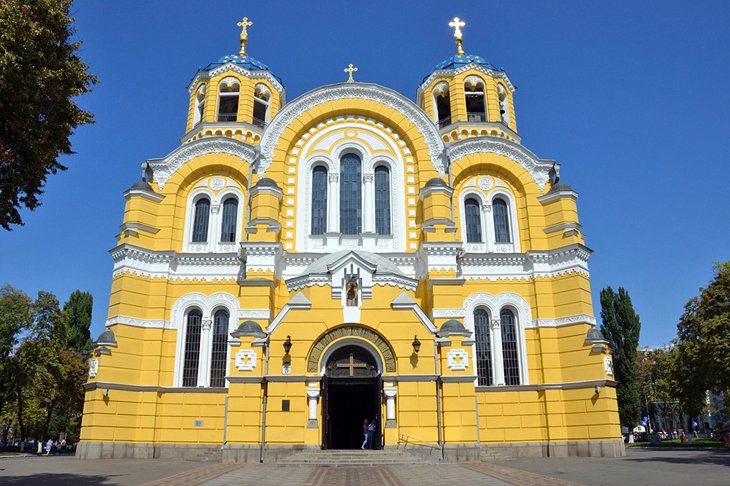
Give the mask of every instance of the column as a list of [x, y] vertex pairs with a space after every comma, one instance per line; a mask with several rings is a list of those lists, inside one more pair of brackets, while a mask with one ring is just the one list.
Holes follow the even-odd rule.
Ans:
[[493, 362], [492, 364], [495, 375], [495, 385], [505, 385], [503, 358], [503, 352], [501, 330], [501, 321], [498, 317], [491, 320], [491, 337]]
[[485, 245], [484, 247], [486, 252], [490, 252], [494, 251], [494, 242], [492, 218], [492, 212], [491, 214], [492, 207], [491, 203], [487, 202], [481, 206], [482, 212], [481, 217], [482, 215], [482, 237]]
[[202, 323], [200, 349], [198, 375], [198, 387], [209, 387], [210, 369], [211, 335], [212, 319], [206, 318], [202, 320]]
[[309, 389], [306, 391], [308, 399], [308, 417], [307, 428], [318, 428], [317, 413], [317, 402], [320, 395], [320, 389]]
[[211, 208], [209, 223], [209, 232], [208, 251], [216, 251], [220, 238], [220, 214], [221, 204], [211, 202]]
[[374, 186], [373, 182], [374, 176], [371, 172], [370, 174], [363, 174], [363, 192], [364, 190], [363, 199], [363, 233], [375, 233], [375, 215], [374, 192]]
[[328, 177], [327, 211], [327, 233], [339, 233], [339, 186], [338, 182], [339, 178], [339, 174], [335, 173], [330, 173]]
[[397, 388], [384, 388], [384, 392], [386, 399], [386, 428], [396, 428], [395, 403], [395, 399], [397, 392]]

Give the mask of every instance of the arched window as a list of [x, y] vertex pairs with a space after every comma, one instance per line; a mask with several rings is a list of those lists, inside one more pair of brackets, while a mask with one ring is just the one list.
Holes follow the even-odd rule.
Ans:
[[232, 77], [224, 78], [219, 85], [219, 104], [217, 122], [233, 122], [237, 121], [237, 116], [238, 110], [240, 85], [236, 79]]
[[474, 311], [475, 334], [476, 342], [476, 352], [478, 383], [479, 386], [492, 386], [492, 371], [491, 348], [491, 344], [489, 322], [489, 314], [483, 309], [479, 308]]
[[311, 235], [318, 235], [324, 234], [326, 230], [327, 212], [327, 177], [328, 175], [327, 168], [322, 166], [318, 166], [313, 169], [312, 176], [312, 197], [311, 220]]
[[196, 93], [196, 104], [194, 114], [194, 126], [202, 120], [204, 114], [205, 96], [206, 87], [203, 83], [198, 89]]
[[484, 82], [477, 76], [468, 76], [465, 81], [465, 88], [467, 115], [468, 121], [473, 122], [486, 122], [486, 108]]
[[362, 232], [362, 204], [361, 197], [362, 191], [361, 162], [360, 157], [354, 154], [346, 154], [341, 158], [340, 191], [340, 233], [347, 235], [355, 235]]
[[469, 198], [464, 201], [465, 213], [465, 218], [467, 238], [467, 242], [472, 243], [478, 243], [482, 242], [481, 214], [480, 213], [481, 207], [480, 202], [473, 198]]
[[386, 235], [391, 234], [390, 193], [390, 172], [387, 166], [378, 166], [375, 170], [374, 180], [375, 186], [375, 209], [376, 233], [380, 235]]
[[197, 387], [200, 352], [201, 331], [202, 321], [202, 312], [197, 309], [193, 309], [188, 314], [187, 318], [184, 351], [183, 375], [182, 386], [187, 387]]
[[519, 359], [517, 349], [517, 338], [515, 318], [514, 313], [508, 309], [503, 309], [500, 313], [501, 332], [503, 353], [504, 375], [506, 385], [520, 385], [519, 370]]
[[495, 233], [495, 241], [498, 243], [507, 243], [511, 242], [509, 224], [508, 205], [502, 198], [495, 198], [492, 203], [494, 223]]
[[451, 117], [449, 85], [445, 82], [441, 82], [435, 87], [433, 92], [434, 98], [435, 116], [439, 129], [451, 124]]
[[229, 197], [224, 201], [223, 206], [221, 229], [221, 242], [235, 242], [236, 239], [237, 227], [238, 199], [234, 197]]
[[253, 120], [253, 125], [264, 128], [268, 121], [271, 92], [265, 85], [260, 83], [256, 85], [254, 93]]
[[196, 201], [195, 206], [193, 227], [192, 242], [207, 242], [210, 207], [210, 200], [204, 197]]
[[214, 316], [211, 355], [210, 378], [210, 387], [225, 387], [225, 381], [227, 354], [227, 335], [229, 319], [229, 311], [222, 309], [217, 311]]
[[508, 98], [506, 90], [502, 84], [497, 84], [497, 90], [499, 99], [500, 111], [501, 118], [502, 122], [508, 126], [510, 126], [510, 119]]

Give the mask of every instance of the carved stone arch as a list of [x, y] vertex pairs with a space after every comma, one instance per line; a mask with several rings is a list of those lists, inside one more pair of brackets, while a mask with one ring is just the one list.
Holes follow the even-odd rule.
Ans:
[[330, 330], [317, 339], [310, 351], [307, 364], [307, 372], [314, 373], [318, 372], [322, 367], [321, 361], [324, 353], [329, 348], [332, 343], [343, 338], [359, 340], [367, 342], [379, 352], [382, 358], [384, 371], [388, 373], [394, 373], [396, 370], [396, 363], [395, 354], [389, 343], [381, 336], [375, 332], [365, 327], [349, 325], [343, 326]]
[[153, 171], [154, 179], [157, 183], [158, 189], [162, 190], [167, 182], [172, 176], [177, 171], [186, 163], [198, 157], [210, 154], [224, 154], [233, 156], [250, 165], [257, 159], [253, 147], [234, 139], [219, 137], [206, 137], [183, 145], [179, 147], [165, 157], [158, 159], [151, 159], [147, 161]]
[[443, 158], [444, 145], [436, 126], [420, 108], [410, 100], [395, 91], [377, 85], [360, 83], [327, 86], [310, 91], [285, 106], [274, 118], [269, 125], [260, 143], [261, 153], [260, 163], [257, 167], [258, 176], [263, 176], [273, 160], [275, 147], [279, 144], [281, 136], [296, 118], [317, 105], [341, 99], [358, 99], [375, 102], [396, 110], [406, 117], [417, 128], [429, 150], [429, 154], [434, 167], [442, 176], [445, 172], [445, 164]]

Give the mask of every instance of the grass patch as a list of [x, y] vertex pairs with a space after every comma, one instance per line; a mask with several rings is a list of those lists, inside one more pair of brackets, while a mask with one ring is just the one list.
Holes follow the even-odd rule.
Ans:
[[[680, 439], [661, 440], [659, 447], [664, 448], [721, 448], [725, 446], [724, 443], [716, 439], [697, 438], [692, 440], [692, 444], [682, 444]], [[625, 444], [629, 447], [653, 447], [649, 442], [636, 442], [632, 444]]]
[[22, 453], [16, 452], [0, 452], [0, 456], [16, 456], [21, 454]]

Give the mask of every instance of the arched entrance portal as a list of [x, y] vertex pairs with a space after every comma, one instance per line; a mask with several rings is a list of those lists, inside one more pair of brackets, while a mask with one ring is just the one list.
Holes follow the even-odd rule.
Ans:
[[323, 434], [322, 447], [326, 449], [360, 449], [364, 439], [363, 424], [365, 419], [377, 421], [373, 439], [373, 448], [380, 448], [381, 440], [381, 428], [380, 411], [381, 407], [380, 390], [382, 389], [381, 378], [375, 359], [371, 353], [362, 347], [355, 345], [348, 345], [334, 351], [327, 361], [322, 383], [323, 408]]

